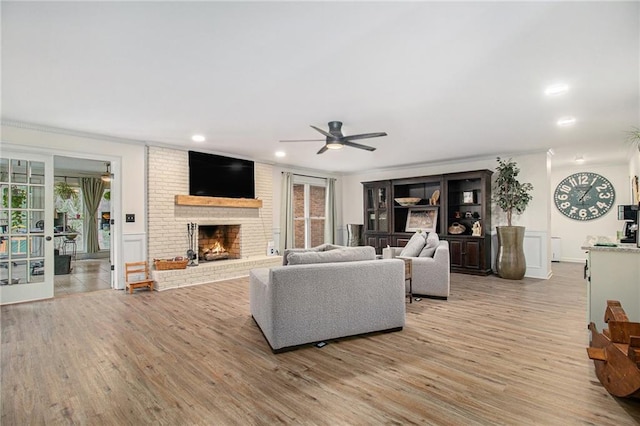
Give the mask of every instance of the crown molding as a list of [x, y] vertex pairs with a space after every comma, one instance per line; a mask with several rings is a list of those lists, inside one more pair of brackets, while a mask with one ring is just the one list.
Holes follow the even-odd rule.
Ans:
[[445, 159], [425, 162], [409, 163], [387, 167], [347, 172], [340, 174], [343, 176], [348, 176], [375, 173], [397, 171], [407, 171], [408, 169], [443, 166], [454, 164], [482, 161], [493, 161], [498, 157], [515, 157], [538, 154], [547, 154], [549, 149], [538, 149], [536, 150], [532, 150], [519, 152], [486, 154], [481, 156], [470, 156], [456, 157]]
[[29, 130], [39, 131], [44, 133], [57, 134], [94, 139], [105, 141], [139, 145], [147, 145], [148, 141], [131, 139], [114, 136], [81, 131], [63, 128], [54, 127], [35, 123], [22, 122], [17, 120], [1, 119], [0, 124], [3, 126]]

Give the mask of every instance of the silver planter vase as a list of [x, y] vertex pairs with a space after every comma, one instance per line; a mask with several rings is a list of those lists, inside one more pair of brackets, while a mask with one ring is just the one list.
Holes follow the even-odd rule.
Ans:
[[519, 226], [498, 226], [496, 228], [498, 239], [498, 252], [496, 262], [496, 269], [499, 276], [505, 279], [519, 280], [524, 277], [526, 270], [526, 261], [523, 247], [525, 227]]

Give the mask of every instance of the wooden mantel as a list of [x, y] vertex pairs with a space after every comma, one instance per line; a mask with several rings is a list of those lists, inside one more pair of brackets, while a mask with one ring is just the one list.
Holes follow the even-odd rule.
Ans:
[[262, 200], [258, 199], [236, 198], [210, 197], [206, 196], [175, 195], [175, 205], [196, 206], [223, 207], [240, 208], [262, 208]]

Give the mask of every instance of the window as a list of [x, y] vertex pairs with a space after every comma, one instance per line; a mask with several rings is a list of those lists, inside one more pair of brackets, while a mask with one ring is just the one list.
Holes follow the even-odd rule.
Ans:
[[313, 178], [309, 178], [301, 176], [294, 176], [293, 198], [294, 208], [294, 248], [307, 248], [316, 246], [324, 243], [325, 205], [326, 184], [324, 179]]

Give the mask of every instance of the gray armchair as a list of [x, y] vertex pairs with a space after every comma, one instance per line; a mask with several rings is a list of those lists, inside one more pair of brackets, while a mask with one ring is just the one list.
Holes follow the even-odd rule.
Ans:
[[[450, 265], [449, 246], [448, 241], [440, 240], [433, 257], [410, 257], [412, 260], [412, 295], [425, 296], [444, 299], [448, 299], [450, 288]], [[383, 250], [383, 257], [398, 257], [403, 248], [401, 247], [390, 247]]]

